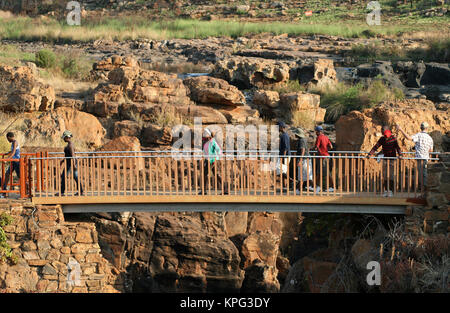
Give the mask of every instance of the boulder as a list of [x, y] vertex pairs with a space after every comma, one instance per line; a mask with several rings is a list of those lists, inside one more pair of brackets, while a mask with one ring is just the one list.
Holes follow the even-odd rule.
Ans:
[[276, 91], [263, 90], [259, 90], [254, 92], [253, 103], [254, 104], [258, 106], [265, 106], [271, 108], [277, 108], [279, 105], [279, 99], [280, 101], [279, 93]]
[[357, 67], [357, 77], [356, 82], [360, 82], [368, 84], [374, 80], [380, 78], [388, 86], [392, 88], [396, 88], [404, 91], [405, 87], [399, 78], [394, 72], [392, 65], [390, 61], [377, 61], [372, 64], [362, 64]]
[[163, 145], [170, 145], [172, 142], [172, 132], [170, 128], [168, 127], [162, 127], [155, 125], [149, 125], [143, 129], [142, 134], [142, 143], [144, 146]]
[[[323, 123], [326, 111], [326, 109], [320, 108], [320, 97], [319, 95], [301, 92], [294, 92], [292, 93], [282, 94], [280, 97], [280, 105], [276, 112], [280, 116], [284, 116], [289, 121], [293, 121], [296, 115], [301, 115], [303, 121], [310, 121], [311, 125]], [[301, 125], [305, 127], [307, 125]]]
[[[141, 146], [139, 139], [135, 137], [129, 136], [122, 136], [115, 138], [107, 143], [96, 151], [130, 151], [130, 153], [122, 153], [119, 155], [124, 156], [140, 156]], [[145, 168], [144, 162], [144, 158], [131, 158], [126, 163], [126, 167], [129, 168], [141, 170]], [[100, 156], [111, 156], [115, 154], [103, 154]]]
[[220, 113], [225, 117], [228, 123], [237, 124], [251, 123], [258, 124], [260, 119], [259, 111], [248, 106], [244, 106], [234, 107], [229, 106], [219, 109]]
[[211, 74], [214, 77], [221, 78], [236, 86], [241, 89], [249, 89], [254, 87], [261, 88], [269, 86], [283, 85], [289, 78], [289, 67], [284, 63], [278, 61], [255, 58], [247, 57], [235, 57], [217, 62]]
[[141, 146], [138, 138], [129, 136], [122, 136], [115, 138], [107, 143], [97, 150], [98, 151], [131, 151], [135, 152], [137, 151], [141, 151]]
[[90, 73], [91, 78], [94, 80], [108, 80], [108, 76], [110, 72], [116, 69], [123, 68], [135, 68], [139, 67], [139, 63], [134, 57], [130, 56], [123, 57], [116, 55], [111, 56], [103, 58], [103, 59], [93, 64], [93, 67]]
[[183, 83], [187, 86], [190, 91], [190, 95], [191, 99], [198, 103], [210, 105], [216, 105], [239, 106], [245, 104], [245, 98], [242, 92], [237, 89], [236, 87], [231, 85], [226, 81], [222, 79], [206, 76], [199, 76], [197, 77], [191, 77], [184, 80]]
[[420, 88], [421, 84], [422, 77], [425, 72], [426, 68], [425, 64], [422, 62], [417, 62], [417, 63], [410, 61], [400, 61], [393, 65], [393, 70], [398, 74], [401, 81], [406, 87], [413, 88]]
[[28, 128], [24, 131], [26, 140], [34, 145], [38, 142], [47, 146], [63, 145], [61, 135], [65, 130], [69, 130], [73, 133], [75, 142], [87, 147], [99, 147], [103, 144], [103, 140], [106, 134], [106, 131], [98, 120], [94, 115], [76, 110], [68, 107], [60, 107], [60, 108], [40, 114], [41, 115], [31, 117], [24, 120]]
[[445, 134], [450, 131], [450, 116], [448, 110], [436, 110], [432, 101], [421, 99], [410, 99], [405, 101], [395, 102], [384, 102], [374, 108], [361, 111], [353, 111], [346, 115], [340, 117], [336, 124], [336, 149], [344, 151], [369, 151], [382, 135], [381, 128], [384, 124], [390, 126], [394, 134], [398, 139], [400, 147], [403, 151], [411, 151], [414, 144], [410, 141], [405, 139], [403, 135], [397, 131], [394, 126], [398, 123], [407, 134], [412, 135], [420, 131], [420, 124], [425, 121], [430, 125], [429, 132], [434, 141], [434, 151], [444, 151], [443, 142]]
[[280, 284], [277, 278], [278, 272], [277, 268], [265, 264], [259, 260], [255, 260], [250, 266], [245, 269], [245, 276], [244, 280], [242, 284], [241, 292], [246, 293], [275, 293], [279, 292], [280, 288]]
[[433, 84], [436, 85], [449, 85], [450, 79], [450, 68], [448, 63], [436, 63], [425, 63], [426, 68], [424, 73], [420, 82], [422, 86], [423, 85]]
[[310, 64], [301, 66], [297, 70], [298, 79], [301, 84], [306, 84], [308, 89], [313, 87], [322, 88], [336, 85], [338, 81], [336, 71], [334, 67], [333, 60], [329, 59], [319, 59]]
[[[114, 80], [114, 84], [119, 82], [124, 89], [129, 99], [134, 102], [153, 103], [158, 104], [185, 105], [191, 104], [191, 100], [187, 95], [187, 90], [181, 79], [178, 79], [176, 75], [171, 75], [155, 71], [145, 70], [140, 70], [138, 76], [133, 78], [127, 78], [125, 75], [122, 79]], [[110, 73], [110, 77], [113, 76], [114, 73]]]
[[193, 106], [187, 106], [177, 107], [176, 110], [181, 116], [189, 118], [193, 120], [194, 117], [198, 117], [202, 118], [202, 124], [227, 124], [227, 118], [219, 111], [213, 108], [205, 106], [199, 106], [195, 105]]
[[117, 114], [119, 106], [125, 99], [123, 94], [122, 89], [119, 85], [105, 84], [99, 84], [95, 89], [93, 93], [93, 99], [88, 100], [86, 103], [86, 111], [100, 117], [111, 117]]
[[113, 136], [115, 137], [126, 136], [130, 136], [139, 137], [141, 132], [141, 127], [138, 122], [129, 120], [124, 120], [122, 121], [118, 121], [114, 123], [113, 132]]
[[56, 97], [54, 89], [50, 86], [42, 83], [37, 76], [37, 74], [33, 73], [33, 69], [27, 66], [17, 67], [12, 67], [4, 65], [6, 66], [0, 66], [0, 102], [4, 105], [0, 108], [4, 111], [13, 112], [22, 112], [45, 111], [52, 110]]

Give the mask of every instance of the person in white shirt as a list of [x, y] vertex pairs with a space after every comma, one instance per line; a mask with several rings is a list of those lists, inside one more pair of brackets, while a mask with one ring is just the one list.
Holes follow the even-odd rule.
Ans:
[[396, 125], [399, 131], [404, 135], [406, 139], [413, 141], [415, 144], [415, 156], [417, 159], [418, 164], [418, 168], [420, 172], [420, 176], [422, 179], [423, 186], [427, 185], [426, 184], [427, 176], [427, 164], [430, 157], [430, 153], [433, 152], [433, 144], [434, 146], [433, 140], [427, 132], [429, 125], [426, 121], [420, 124], [421, 132], [415, 134], [410, 136], [403, 131], [398, 124]]

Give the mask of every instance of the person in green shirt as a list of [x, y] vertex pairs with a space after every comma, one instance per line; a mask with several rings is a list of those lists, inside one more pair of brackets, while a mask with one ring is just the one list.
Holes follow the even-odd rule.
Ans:
[[204, 182], [205, 194], [208, 189], [215, 189], [215, 184], [208, 185], [211, 181], [211, 175], [213, 178], [217, 177], [218, 188], [222, 189], [221, 188], [222, 184], [224, 185], [224, 194], [228, 194], [228, 188], [227, 184], [223, 182], [221, 175], [221, 171], [219, 169], [219, 165], [217, 161], [220, 159], [220, 155], [222, 154], [222, 150], [217, 142], [214, 137], [215, 133], [211, 132], [207, 127], [202, 135], [206, 141], [203, 146], [203, 151], [205, 156], [204, 169]]

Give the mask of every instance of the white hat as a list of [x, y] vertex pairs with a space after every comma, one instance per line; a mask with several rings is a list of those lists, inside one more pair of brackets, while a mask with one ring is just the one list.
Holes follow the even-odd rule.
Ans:
[[203, 133], [203, 137], [212, 137], [212, 135], [211, 131], [207, 128], [206, 128]]

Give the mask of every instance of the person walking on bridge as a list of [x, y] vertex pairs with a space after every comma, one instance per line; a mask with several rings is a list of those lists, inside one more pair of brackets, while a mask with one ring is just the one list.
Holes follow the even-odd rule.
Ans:
[[421, 131], [411, 136], [405, 133], [405, 132], [397, 123], [396, 125], [397, 129], [405, 136], [405, 138], [415, 143], [415, 157], [417, 160], [419, 173], [422, 185], [426, 187], [427, 175], [427, 167], [428, 161], [430, 157], [430, 153], [433, 152], [433, 147], [434, 143], [432, 138], [427, 132], [429, 125], [427, 122], [422, 122], [420, 126]]
[[[215, 185], [211, 185], [211, 177], [216, 178], [217, 176], [217, 183], [224, 187], [224, 194], [228, 194], [228, 188], [226, 183], [224, 183], [220, 172], [218, 168], [219, 167], [218, 162], [219, 158], [222, 153], [222, 150], [219, 145], [215, 139], [215, 133], [206, 128], [204, 132], [203, 136], [206, 140], [203, 147], [203, 151], [205, 156], [204, 169], [204, 188], [206, 194], [206, 190], [215, 187]], [[198, 193], [202, 195], [202, 192]]]
[[[66, 167], [63, 171], [61, 175], [61, 195], [63, 196], [65, 195], [66, 179], [67, 179], [66, 174], [67, 174], [73, 171], [73, 177], [75, 181], [78, 190], [78, 177], [77, 164], [76, 159], [74, 159], [75, 155], [75, 151], [74, 146], [72, 140], [73, 134], [69, 131], [65, 131], [62, 136], [62, 138], [66, 143], [67, 141], [67, 145], [64, 149], [64, 153], [65, 159], [60, 162], [61, 166], [66, 160]], [[79, 192], [83, 195], [83, 188], [80, 182], [80, 188]], [[78, 191], [77, 193], [74, 195], [78, 195]], [[67, 173], [66, 172], [67, 169]]]
[[[385, 125], [382, 128], [383, 135], [378, 141], [368, 154], [367, 158], [369, 158], [377, 151], [380, 146], [382, 147], [382, 153], [379, 155], [387, 159], [383, 159], [383, 165], [382, 163], [383, 171], [383, 189], [385, 190], [383, 194], [384, 197], [393, 197], [393, 192], [388, 187], [394, 187], [395, 166], [394, 162], [395, 161], [389, 158], [397, 158], [401, 159], [401, 151], [396, 137], [392, 133], [389, 129], [389, 127]], [[389, 180], [390, 186], [388, 183]]]
[[[6, 136], [7, 140], [11, 143], [11, 149], [9, 153], [5, 154], [4, 158], [7, 159], [11, 158], [12, 159], [16, 160], [20, 160], [20, 147], [15, 137], [14, 133], [10, 132], [8, 132]], [[6, 187], [10, 178], [10, 176], [12, 172], [16, 172], [17, 177], [20, 178], [20, 165], [18, 161], [13, 161], [10, 166], [6, 172], [5, 177], [5, 179], [2, 183], [0, 178], [1, 190], [6, 190]], [[1, 193], [0, 198], [6, 197], [2, 194]], [[12, 185], [11, 188], [13, 188]]]
[[315, 131], [317, 136], [316, 141], [314, 145], [318, 152], [319, 156], [322, 156], [322, 158], [318, 158], [318, 162], [316, 168], [316, 174], [317, 180], [316, 178], [317, 183], [316, 192], [320, 192], [321, 188], [320, 186], [322, 182], [320, 181], [321, 177], [320, 172], [322, 169], [322, 176], [328, 176], [329, 184], [331, 187], [326, 191], [333, 192], [335, 187], [334, 184], [331, 173], [332, 167], [332, 162], [327, 162], [326, 157], [330, 157], [329, 150], [333, 149], [333, 145], [327, 136], [323, 132], [323, 126], [316, 126]]
[[[296, 159], [298, 171], [298, 176], [297, 174], [299, 180], [298, 185], [298, 189], [302, 189], [307, 187], [307, 183], [309, 182], [308, 191], [314, 191], [313, 177], [312, 168], [312, 163], [310, 158], [304, 158], [309, 156], [309, 150], [308, 145], [306, 140], [306, 136], [304, 132], [301, 128], [298, 128], [293, 130], [294, 135], [299, 138], [297, 152], [297, 156], [300, 157]], [[297, 193], [300, 193], [299, 190], [296, 190]]]

